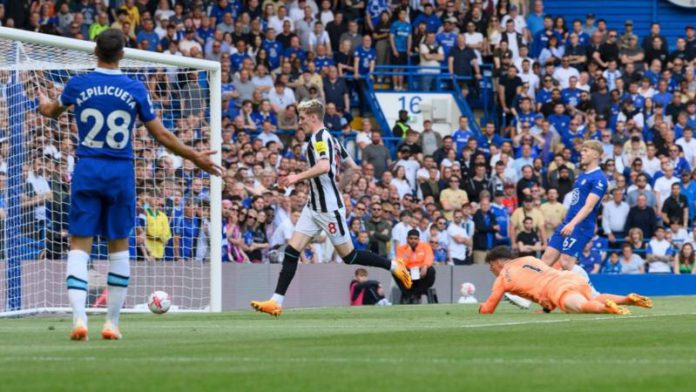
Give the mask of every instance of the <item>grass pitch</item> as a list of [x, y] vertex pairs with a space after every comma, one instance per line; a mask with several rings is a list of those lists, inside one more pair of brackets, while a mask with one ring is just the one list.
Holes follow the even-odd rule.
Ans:
[[502, 303], [496, 315], [478, 315], [476, 306], [457, 305], [344, 308], [287, 310], [279, 320], [250, 311], [210, 314], [124, 315], [122, 323], [123, 341], [102, 341], [99, 337], [103, 315], [91, 316], [91, 342], [69, 342], [70, 317], [48, 318], [0, 319], [0, 391], [303, 391], [635, 391], [695, 391], [694, 370], [696, 366], [696, 298], [659, 298], [653, 310], [634, 308], [632, 316], [535, 314]]

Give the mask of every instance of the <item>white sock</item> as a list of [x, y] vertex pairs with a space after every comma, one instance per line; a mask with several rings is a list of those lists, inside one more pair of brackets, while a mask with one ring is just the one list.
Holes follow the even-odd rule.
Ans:
[[271, 299], [275, 301], [277, 304], [282, 306], [284, 298], [284, 295], [277, 294], [273, 294], [273, 295]]
[[88, 284], [88, 273], [87, 266], [90, 256], [86, 253], [80, 250], [70, 250], [68, 254], [66, 278], [69, 300], [72, 308], [73, 316], [73, 324], [80, 320], [87, 324], [86, 303]]
[[108, 290], [108, 301], [107, 320], [111, 322], [114, 326], [118, 326], [120, 311], [125, 301], [130, 274], [129, 251], [122, 251], [109, 255], [109, 273], [107, 278]]

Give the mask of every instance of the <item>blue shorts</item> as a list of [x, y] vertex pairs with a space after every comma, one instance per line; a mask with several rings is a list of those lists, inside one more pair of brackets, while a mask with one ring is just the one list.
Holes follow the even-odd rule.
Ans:
[[136, 212], [135, 177], [133, 162], [130, 160], [88, 157], [82, 157], [77, 161], [73, 175], [71, 194], [71, 204], [69, 218], [69, 231], [70, 235], [88, 237], [101, 236], [109, 240], [128, 238], [134, 228]]
[[587, 243], [591, 241], [593, 235], [587, 235], [577, 230], [573, 231], [570, 236], [566, 237], [562, 236], [560, 232], [564, 225], [560, 225], [552, 235], [549, 241], [548, 246], [557, 250], [561, 253], [577, 258], [579, 257]]

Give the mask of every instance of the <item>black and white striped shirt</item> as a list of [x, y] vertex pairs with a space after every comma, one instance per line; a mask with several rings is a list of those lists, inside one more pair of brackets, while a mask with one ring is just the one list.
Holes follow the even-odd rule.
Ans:
[[337, 178], [342, 163], [349, 157], [343, 146], [324, 128], [312, 135], [307, 148], [307, 155], [310, 166], [314, 166], [322, 159], [329, 159], [330, 171], [309, 180], [310, 184], [310, 192], [309, 205], [314, 211], [321, 212], [332, 212], [344, 207], [343, 199], [338, 187]]

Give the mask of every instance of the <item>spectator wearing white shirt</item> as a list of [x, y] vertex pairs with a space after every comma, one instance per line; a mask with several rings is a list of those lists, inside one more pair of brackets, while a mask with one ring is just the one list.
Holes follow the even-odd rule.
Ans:
[[327, 32], [325, 31], [324, 26], [320, 21], [315, 22], [313, 31], [309, 34], [309, 50], [313, 52], [317, 52], [317, 46], [323, 44], [327, 50], [327, 55], [330, 56], [332, 55], [330, 38]]
[[569, 56], [563, 56], [561, 60], [561, 66], [555, 69], [553, 74], [553, 78], [559, 82], [561, 90], [569, 87], [569, 81], [571, 77], [579, 78], [579, 73], [577, 69], [570, 66]]
[[522, 81], [524, 86], [525, 82], [528, 86], [527, 95], [534, 98], [536, 92], [540, 86], [540, 82], [539, 78], [531, 69], [532, 63], [527, 59], [523, 59], [521, 65], [521, 70], [518, 76]]
[[391, 231], [391, 240], [390, 257], [393, 257], [395, 255], [395, 251], [399, 245], [404, 245], [407, 241], [407, 234], [409, 230], [416, 228], [412, 223], [412, 215], [410, 211], [402, 211], [400, 215], [400, 222], [395, 225], [394, 226]]
[[651, 273], [671, 273], [670, 265], [673, 257], [676, 252], [671, 243], [665, 239], [665, 231], [663, 227], [657, 226], [655, 233], [655, 237], [649, 241], [646, 253], [647, 257], [647, 262], [649, 263], [648, 272]]
[[[294, 23], [292, 19], [287, 15], [287, 11], [286, 7], [282, 5], [278, 7], [277, 14], [273, 16], [269, 19], [267, 27], [272, 28], [277, 32], [283, 31], [283, 25], [286, 21], [290, 23], [290, 30], [294, 32]], [[304, 16], [304, 10], [303, 13]]]
[[296, 99], [294, 93], [290, 88], [286, 87], [284, 82], [280, 80], [276, 80], [274, 84], [274, 88], [268, 93], [268, 98], [271, 103], [274, 112], [279, 113], [285, 110], [286, 107], [292, 104], [296, 104]]
[[664, 175], [656, 180], [654, 185], [654, 189], [659, 195], [658, 206], [658, 210], [662, 210], [662, 206], [665, 201], [671, 194], [671, 185], [680, 181], [678, 178], [673, 175], [674, 169], [671, 163], [666, 162], [662, 164]]
[[464, 34], [466, 39], [466, 46], [474, 50], [476, 54], [478, 63], [482, 64], [481, 51], [483, 49], [484, 39], [482, 33], [476, 31], [476, 27], [473, 22], [469, 21], [466, 27], [466, 33]]
[[646, 157], [643, 161], [643, 169], [649, 176], [654, 177], [656, 173], [660, 170], [661, 164], [660, 159], [656, 157], [657, 151], [656, 146], [652, 143], [647, 143]]
[[514, 4], [509, 7], [509, 13], [502, 17], [501, 22], [502, 25], [506, 25], [508, 20], [513, 20], [515, 29], [516, 32], [523, 35], [523, 36], [528, 37], [527, 25], [525, 20], [523, 16], [519, 14], [518, 7]]
[[257, 137], [257, 139], [261, 140], [264, 146], [266, 146], [268, 142], [275, 142], [282, 146], [283, 144], [278, 136], [275, 132], [275, 128], [273, 124], [267, 119], [262, 122], [262, 131]]
[[617, 239], [623, 239], [626, 234], [624, 230], [630, 207], [624, 200], [623, 192], [619, 189], [615, 189], [613, 192], [613, 200], [605, 203], [604, 202], [602, 216], [602, 227], [606, 236], [611, 244], [616, 243]]
[[682, 147], [684, 153], [684, 157], [688, 163], [692, 167], [696, 167], [696, 162], [694, 159], [696, 156], [696, 141], [693, 137], [693, 130], [688, 127], [683, 130], [683, 136], [676, 140], [676, 144]]
[[463, 211], [459, 210], [456, 210], [453, 215], [453, 221], [448, 225], [447, 232], [449, 245], [448, 250], [449, 256], [453, 264], [458, 265], [466, 265], [472, 263], [468, 260], [469, 248], [473, 242], [470, 235], [462, 225]]

